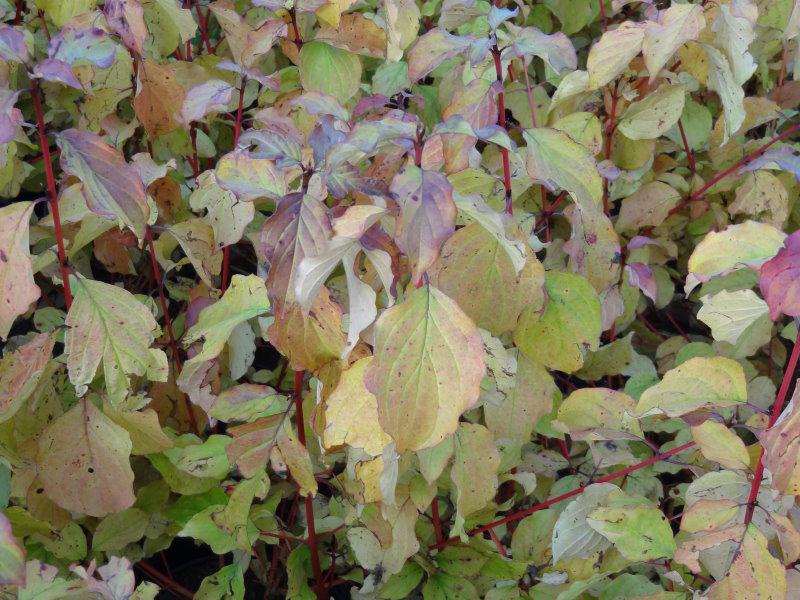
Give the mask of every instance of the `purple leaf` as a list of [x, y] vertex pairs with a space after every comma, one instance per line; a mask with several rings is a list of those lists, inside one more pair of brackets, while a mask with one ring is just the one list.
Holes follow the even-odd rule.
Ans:
[[35, 65], [32, 72], [32, 77], [41, 79], [47, 81], [59, 83], [72, 87], [83, 92], [83, 87], [72, 71], [70, 65], [62, 61], [55, 59], [45, 59]]
[[21, 112], [17, 109], [14, 106], [18, 97], [21, 92], [0, 88], [0, 144], [4, 144], [10, 142], [15, 138], [18, 125], [22, 124], [24, 120]]
[[67, 129], [58, 136], [58, 144], [61, 149], [60, 162], [63, 171], [80, 179], [83, 184], [83, 194], [90, 210], [101, 217], [117, 220], [132, 229], [139, 239], [143, 238], [150, 211], [144, 186], [135, 168], [129, 165], [120, 152], [108, 144], [98, 135], [88, 132], [75, 129]]
[[783, 314], [794, 317], [800, 316], [800, 230], [785, 238], [784, 245], [773, 258], [762, 265], [760, 275], [760, 289], [769, 307], [771, 320], [776, 320]]
[[215, 111], [219, 112], [226, 110], [228, 105], [231, 101], [232, 94], [234, 87], [228, 82], [216, 79], [212, 79], [190, 89], [184, 100], [181, 113], [181, 119], [186, 127], [192, 122], [201, 120], [208, 114]]
[[412, 48], [410, 48], [407, 54], [409, 69], [408, 77], [413, 82], [422, 79], [442, 63], [467, 51], [473, 44], [473, 38], [464, 36], [455, 36], [442, 29], [434, 28], [419, 38]]
[[30, 57], [24, 33], [20, 30], [8, 25], [0, 25], [0, 58], [15, 62], [26, 63]]
[[657, 293], [656, 283], [652, 269], [646, 264], [639, 262], [635, 262], [625, 266], [625, 272], [628, 278], [628, 282], [634, 287], [638, 288], [646, 296], [654, 302], [656, 301]]
[[59, 60], [73, 66], [78, 60], [85, 60], [103, 69], [108, 68], [114, 63], [117, 45], [103, 30], [96, 28], [90, 28], [78, 29], [70, 27], [65, 27], [58, 36], [54, 37], [50, 42], [48, 50], [49, 58]]
[[779, 148], [771, 149], [756, 158], [740, 169], [739, 173], [764, 169], [780, 170], [792, 173], [800, 183], [800, 155], [794, 154], [793, 149], [788, 146]]
[[126, 46], [138, 54], [142, 55], [145, 40], [149, 34], [144, 19], [144, 10], [139, 0], [106, 0], [104, 6], [104, 12], [110, 28], [121, 37]]

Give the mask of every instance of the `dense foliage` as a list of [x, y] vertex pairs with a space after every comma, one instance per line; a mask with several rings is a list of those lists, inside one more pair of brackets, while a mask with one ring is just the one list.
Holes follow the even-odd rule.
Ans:
[[800, 401], [791, 402], [800, 350], [797, 321], [800, 316], [800, 1], [726, 0], [693, 4], [628, 0], [543, 0], [540, 4], [459, 0], [0, 0], [0, 340], [0, 597], [27, 599], [277, 598], [448, 599], [800, 599]]

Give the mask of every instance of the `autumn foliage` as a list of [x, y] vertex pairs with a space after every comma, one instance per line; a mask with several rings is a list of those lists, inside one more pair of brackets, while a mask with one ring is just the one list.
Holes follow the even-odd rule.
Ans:
[[545, 0], [535, 3], [474, 0], [0, 0], [0, 598], [103, 600], [291, 598], [557, 600], [800, 599], [800, 400], [794, 391], [800, 352], [800, 0], [643, 1], [631, 0]]

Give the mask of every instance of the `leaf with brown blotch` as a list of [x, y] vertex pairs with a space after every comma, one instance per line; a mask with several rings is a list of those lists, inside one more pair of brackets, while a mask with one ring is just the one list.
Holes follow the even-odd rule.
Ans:
[[390, 187], [390, 191], [400, 206], [400, 213], [394, 235], [399, 248], [409, 257], [413, 282], [419, 282], [422, 274], [426, 272], [438, 257], [443, 243], [454, 233], [457, 210], [453, 197], [453, 187], [443, 174], [437, 172], [423, 170], [415, 166], [408, 166], [394, 177]]
[[169, 65], [161, 65], [144, 59], [140, 66], [138, 91], [133, 100], [133, 107], [136, 115], [143, 125], [148, 135], [156, 137], [169, 133], [181, 126], [180, 117], [186, 92], [177, 79], [175, 74]]
[[764, 449], [764, 464], [772, 476], [772, 487], [783, 494], [796, 495], [800, 494], [800, 409], [798, 399], [800, 395], [796, 390], [789, 404], [781, 416], [771, 428], [760, 433], [759, 437]]
[[150, 215], [150, 210], [144, 185], [137, 171], [127, 163], [123, 155], [117, 150], [108, 144], [98, 135], [76, 129], [69, 129], [59, 133], [58, 142], [61, 149], [60, 162], [63, 171], [80, 179], [83, 184], [82, 192], [90, 210], [99, 216], [116, 221], [130, 228], [141, 241]]
[[475, 325], [456, 303], [431, 284], [412, 290], [403, 301], [384, 312], [376, 323], [375, 342], [375, 358], [365, 375], [366, 388], [377, 397], [379, 418], [383, 428], [395, 441], [397, 453], [434, 446], [456, 430], [460, 415], [477, 402], [480, 392], [480, 384], [485, 371], [483, 342]]
[[5, 340], [15, 319], [29, 310], [30, 305], [40, 297], [40, 288], [34, 283], [29, 244], [29, 222], [35, 203], [22, 201], [0, 208], [0, 339]]
[[39, 437], [37, 463], [45, 494], [64, 509], [96, 517], [100, 517], [129, 508], [135, 500], [133, 489], [134, 475], [129, 462], [132, 448], [131, 440], [127, 431], [110, 420], [88, 398], [83, 398], [74, 407], [51, 424]]

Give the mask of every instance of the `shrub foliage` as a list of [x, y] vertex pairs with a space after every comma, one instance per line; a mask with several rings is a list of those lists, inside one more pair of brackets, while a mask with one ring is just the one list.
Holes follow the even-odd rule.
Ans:
[[[0, 339], [0, 597], [29, 599], [193, 597], [208, 600], [259, 597], [397, 599], [776, 599], [800, 597], [800, 510], [800, 406], [791, 401], [800, 349], [796, 339], [800, 314], [800, 120], [799, 0], [725, 0], [701, 3], [622, 0], [544, 0], [540, 3], [460, 0], [0, 0]], [[176, 544], [208, 558], [196, 579], [170, 573]]]

